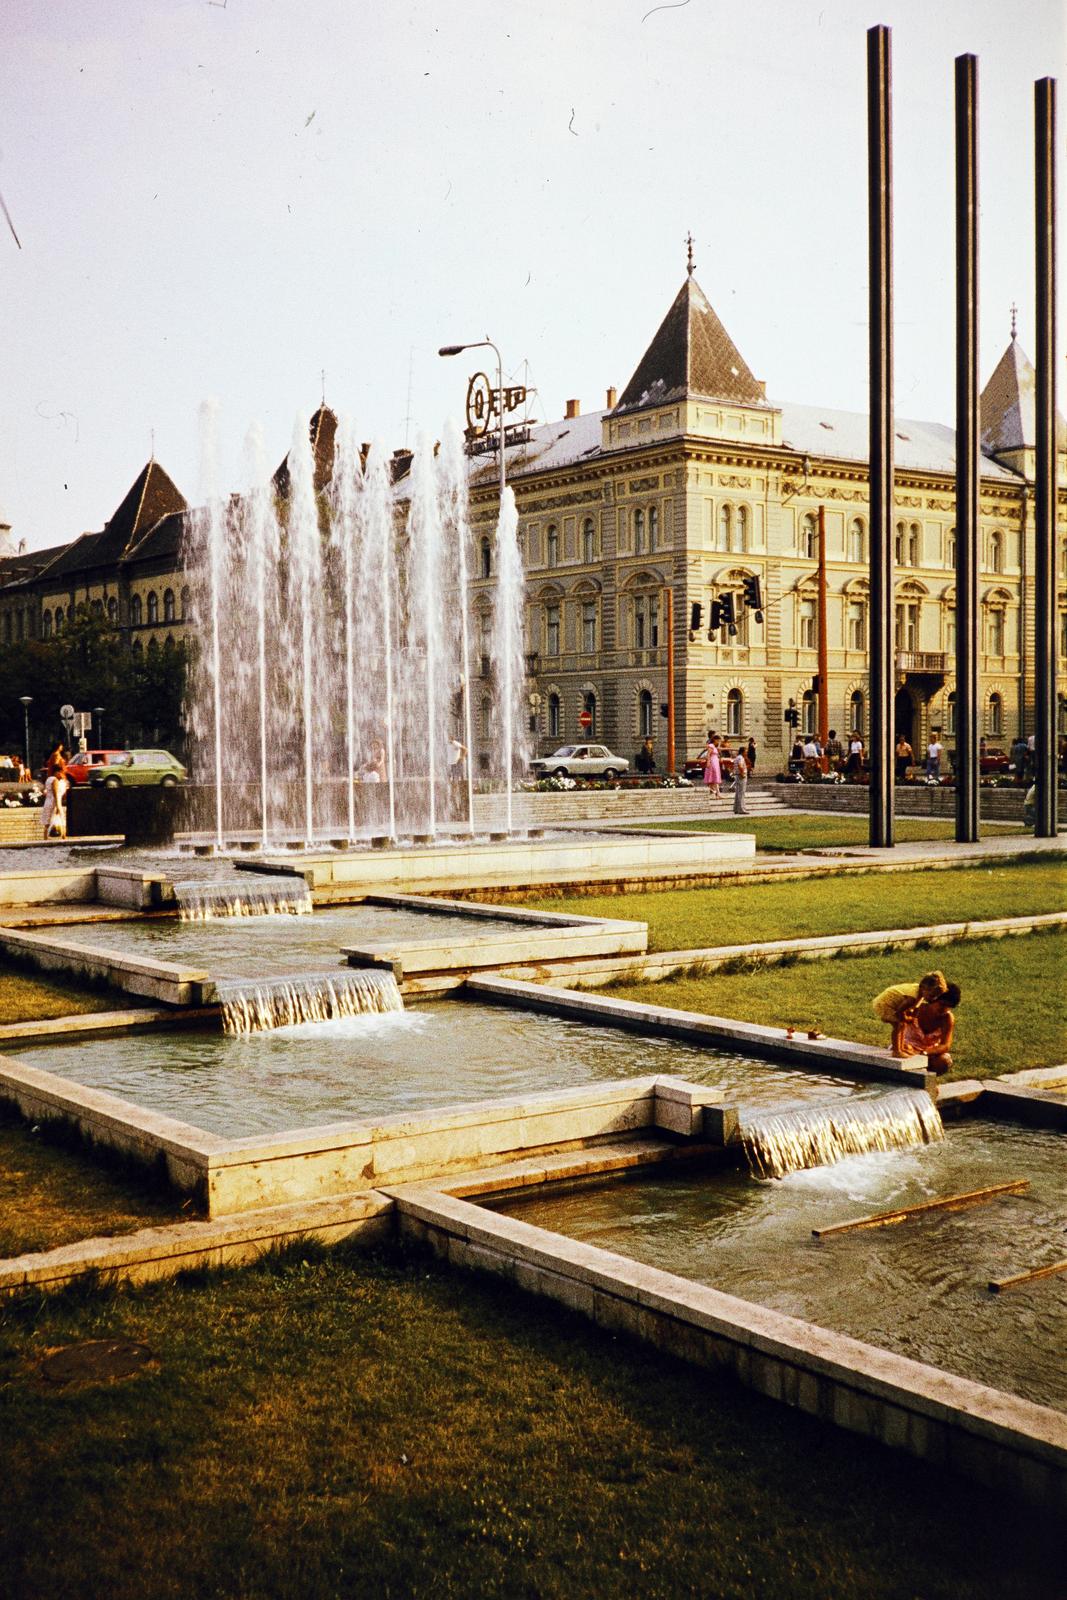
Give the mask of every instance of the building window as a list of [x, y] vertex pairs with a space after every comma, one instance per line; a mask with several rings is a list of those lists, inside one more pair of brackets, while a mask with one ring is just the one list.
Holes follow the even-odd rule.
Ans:
[[180, 597], [181, 605], [181, 620], [187, 620], [190, 616], [190, 590], [187, 586], [183, 586]]
[[593, 519], [585, 519], [582, 532], [582, 557], [584, 564], [592, 563], [595, 559], [595, 531]]
[[1060, 735], [1067, 736], [1067, 697], [1061, 695], [1058, 700], [1058, 713], [1057, 730]]
[[597, 698], [593, 691], [587, 691], [583, 697], [583, 709], [591, 719], [585, 731], [586, 737], [590, 739], [598, 738]]
[[561, 700], [558, 693], [553, 692], [548, 695], [547, 717], [548, 721], [548, 737], [553, 740], [558, 740], [560, 736], [561, 720]]
[[997, 609], [987, 611], [986, 636], [986, 646], [988, 654], [996, 656], [1004, 656], [1005, 616], [1003, 610]]
[[909, 529], [907, 545], [907, 564], [912, 567], [917, 567], [921, 565], [921, 527], [914, 522]]
[[989, 571], [993, 573], [1001, 573], [1003, 569], [1003, 545], [1002, 536], [999, 531], [994, 531], [989, 534], [988, 547], [988, 561]]
[[804, 516], [801, 526], [800, 554], [809, 559], [817, 559], [818, 553], [818, 531], [816, 518], [813, 514], [809, 513]]
[[907, 602], [899, 602], [895, 608], [894, 646], [897, 651], [911, 653], [916, 651], [919, 631], [919, 603]]
[[741, 736], [743, 726], [744, 704], [742, 691], [736, 687], [728, 691], [726, 707], [726, 731], [728, 736], [736, 738]]
[[901, 522], [896, 525], [894, 537], [894, 563], [899, 566], [904, 564], [905, 544], [905, 524]]
[[559, 603], [546, 606], [546, 654], [550, 656], [559, 656], [561, 639], [560, 630], [561, 609]]
[[169, 588], [164, 592], [163, 607], [163, 616], [165, 622], [170, 623], [175, 620], [175, 597], [173, 591]]
[[950, 528], [946, 534], [945, 545], [945, 566], [951, 569], [955, 569], [957, 552], [956, 532], [955, 528]]
[[485, 740], [489, 741], [493, 735], [493, 701], [488, 697], [483, 697], [481, 704], [481, 719], [482, 733]]
[[634, 601], [634, 646], [639, 649], [657, 648], [659, 643], [659, 598], [655, 595], [637, 595]]
[[734, 524], [734, 549], [738, 552], [745, 552], [748, 547], [748, 512], [746, 507], [740, 505], [736, 512]]
[[147, 619], [149, 626], [158, 623], [159, 617], [159, 609], [158, 596], [154, 590], [149, 592], [147, 599]]
[[55, 615], [55, 628], [57, 633], [61, 632], [64, 624], [64, 612], [62, 606], [56, 608]]
[[951, 692], [947, 697], [946, 706], [946, 733], [951, 736], [956, 736], [956, 696], [955, 692]]
[[16, 640], [22, 643], [24, 636], [24, 614], [21, 609], [15, 613], [16, 635]]
[[850, 524], [848, 540], [848, 558], [851, 563], [863, 563], [866, 559], [866, 529], [862, 519], [856, 518]]
[[142, 625], [143, 619], [143, 605], [141, 596], [136, 594], [131, 597], [130, 606], [130, 623], [132, 627], [138, 627]]
[[492, 565], [491, 554], [491, 545], [488, 537], [483, 537], [480, 542], [479, 551], [479, 567], [480, 575], [483, 579], [491, 576]]
[[867, 608], [864, 600], [850, 600], [848, 604], [847, 621], [848, 648], [857, 651], [865, 651], [867, 647]]
[[50, 638], [52, 633], [52, 614], [50, 610], [46, 609], [43, 614], [42, 622], [43, 636], [46, 639]]
[[12, 641], [12, 621], [10, 613], [5, 613], [3, 619], [3, 642], [9, 645]]
[[1067, 611], [1061, 611], [1059, 614], [1059, 654], [1067, 658]]
[[111, 623], [117, 623], [118, 617], [118, 602], [116, 597], [113, 596], [109, 598], [107, 608], [108, 618]]
[[988, 729], [991, 736], [1000, 736], [1003, 732], [1003, 704], [1001, 695], [997, 693], [990, 694], [988, 705]]
[[548, 527], [546, 534], [546, 565], [551, 568], [557, 567], [559, 563], [559, 538], [557, 525], [553, 524]]
[[633, 535], [634, 551], [637, 555], [645, 552], [645, 514], [643, 509], [638, 508], [633, 511]]
[[957, 625], [956, 620], [956, 609], [954, 605], [946, 607], [944, 615], [944, 630], [945, 652], [950, 655], [955, 654], [956, 648]]
[[856, 690], [851, 694], [849, 708], [849, 732], [863, 734], [865, 717], [865, 701], [862, 691]]
[[91, 602], [90, 611], [91, 616], [95, 618], [102, 618], [104, 614], [104, 608], [102, 600], [95, 599]]
[[722, 551], [728, 551], [730, 547], [730, 541], [732, 517], [731, 508], [728, 504], [720, 508], [718, 520], [718, 535], [717, 548]]
[[653, 729], [653, 703], [651, 691], [643, 690], [639, 693], [638, 710], [639, 735], [642, 739], [652, 737]]
[[812, 650], [816, 648], [817, 639], [816, 632], [816, 603], [814, 599], [800, 599], [798, 609], [798, 642], [799, 648]]
[[657, 549], [659, 538], [659, 509], [653, 505], [648, 511], [649, 551], [653, 552]]
[[817, 722], [818, 702], [817, 697], [813, 690], [809, 689], [803, 693], [801, 710], [802, 714], [801, 727], [804, 734], [809, 737], [814, 737], [817, 731]]
[[143, 654], [143, 646], [142, 642], [139, 638], [135, 638], [132, 642], [131, 647], [131, 655], [140, 659]]
[[581, 607], [582, 651], [588, 654], [595, 652], [597, 645], [597, 607], [595, 601], [583, 601]]

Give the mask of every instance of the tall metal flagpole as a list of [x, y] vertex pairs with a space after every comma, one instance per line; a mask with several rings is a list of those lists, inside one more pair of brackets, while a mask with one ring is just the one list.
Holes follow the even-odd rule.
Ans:
[[870, 642], [870, 791], [869, 842], [872, 848], [894, 844], [894, 814], [892, 713], [895, 676], [893, 652], [893, 552], [892, 233], [890, 29], [881, 24], [867, 31], [868, 113], [870, 485], [870, 557], [871, 631]]
[[979, 472], [978, 293], [977, 59], [972, 55], [960, 55], [955, 63], [956, 256], [956, 653], [955, 665], [956, 719], [956, 840], [971, 843], [979, 839], [979, 676], [978, 672]]
[[1055, 354], [1056, 338], [1055, 273], [1056, 266], [1055, 217], [1056, 80], [1048, 78], [1035, 82], [1036, 307], [1037, 311], [1036, 369], [1035, 556], [1035, 722], [1036, 806], [1035, 837], [1055, 837], [1057, 830], [1056, 698], [1055, 573], [1057, 475]]

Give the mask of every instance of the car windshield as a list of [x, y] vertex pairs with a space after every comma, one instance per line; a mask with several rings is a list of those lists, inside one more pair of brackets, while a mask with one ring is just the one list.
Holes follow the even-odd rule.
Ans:
[[555, 752], [555, 757], [569, 757], [575, 755], [575, 747], [571, 746], [564, 746]]

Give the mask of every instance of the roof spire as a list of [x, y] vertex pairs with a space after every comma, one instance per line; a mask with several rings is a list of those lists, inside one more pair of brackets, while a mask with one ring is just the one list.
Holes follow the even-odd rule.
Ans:
[[321, 403], [324, 408], [325, 406], [325, 369], [320, 369], [321, 385]]
[[1013, 302], [1010, 307], [1011, 321], [1011, 339], [1014, 343], [1017, 335], [1017, 305]]
[[693, 276], [695, 269], [695, 265], [693, 249], [693, 237], [690, 231], [687, 235], [687, 273], [689, 277]]

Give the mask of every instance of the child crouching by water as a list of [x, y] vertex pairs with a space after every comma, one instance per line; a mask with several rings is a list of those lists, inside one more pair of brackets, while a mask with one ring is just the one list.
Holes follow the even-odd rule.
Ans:
[[931, 1070], [942, 1074], [952, 1067], [952, 1059], [949, 1053], [954, 1027], [953, 1007], [959, 1004], [961, 990], [957, 984], [948, 984], [940, 970], [925, 975], [918, 983], [891, 986], [876, 997], [872, 1004], [875, 1014], [892, 1026], [891, 1049], [893, 1054], [904, 1057], [922, 1054], [928, 1055]]

